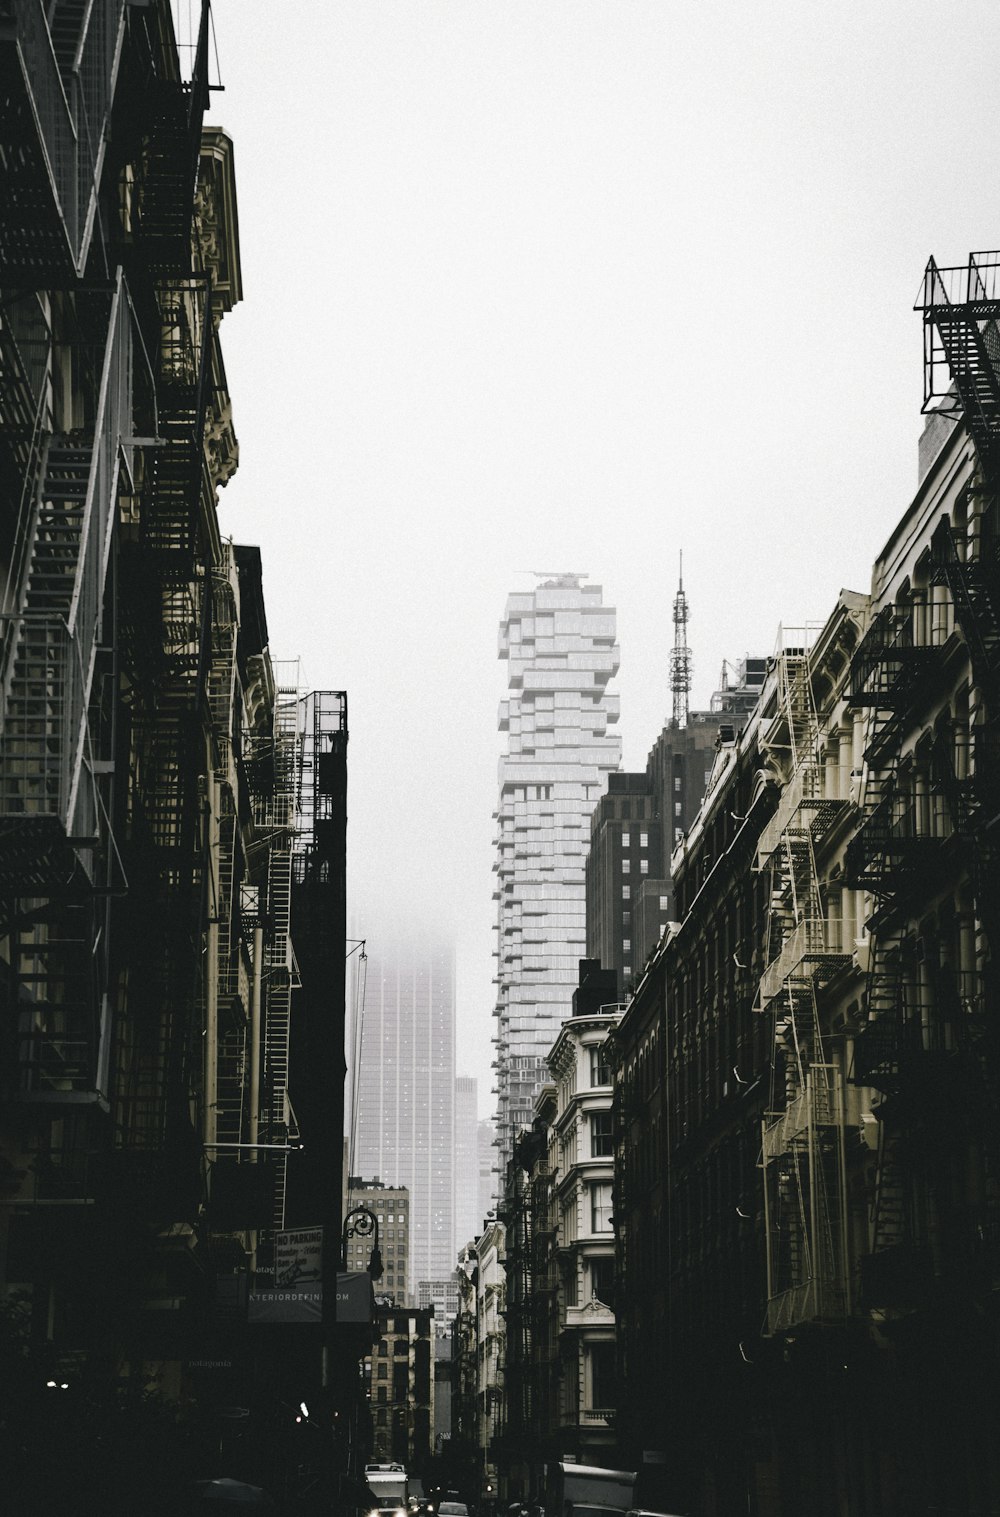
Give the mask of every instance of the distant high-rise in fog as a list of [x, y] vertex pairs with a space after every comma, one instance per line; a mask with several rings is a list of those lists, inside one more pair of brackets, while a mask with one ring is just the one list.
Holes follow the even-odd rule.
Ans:
[[459, 1076], [456, 1081], [455, 1128], [455, 1240], [458, 1248], [475, 1238], [481, 1230], [482, 1220], [479, 1211], [478, 1095], [478, 1082], [474, 1077]]
[[493, 1206], [494, 1186], [494, 1172], [496, 1157], [494, 1142], [495, 1138], [495, 1127], [489, 1119], [481, 1119], [478, 1124], [478, 1167], [479, 1171], [477, 1224], [474, 1230], [474, 1236], [478, 1238], [484, 1229], [485, 1218]]
[[[355, 954], [351, 1061], [354, 1093], [352, 1173], [379, 1176], [384, 1184], [407, 1187], [410, 1198], [409, 1289], [420, 1280], [447, 1277], [455, 1265], [454, 1185], [455, 1167], [455, 955], [453, 944], [427, 931], [395, 931], [389, 936], [368, 939], [368, 964]], [[362, 999], [358, 980], [366, 982]]]
[[497, 836], [497, 1144], [502, 1178], [518, 1130], [531, 1122], [533, 1097], [547, 1075], [544, 1061], [563, 1021], [569, 1016], [581, 958], [586, 955], [585, 868], [593, 809], [607, 788], [607, 775], [621, 765], [621, 740], [607, 730], [619, 718], [618, 696], [606, 690], [619, 665], [615, 610], [602, 604], [602, 587], [583, 583], [584, 576], [567, 572], [542, 581], [534, 591], [510, 594], [500, 627], [499, 656], [509, 662], [509, 696], [500, 706], [499, 727], [509, 735], [500, 766]]

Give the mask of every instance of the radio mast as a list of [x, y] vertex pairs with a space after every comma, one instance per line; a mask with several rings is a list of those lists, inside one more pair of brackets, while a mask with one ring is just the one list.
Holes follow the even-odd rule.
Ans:
[[669, 669], [672, 698], [672, 726], [685, 727], [688, 719], [692, 656], [687, 640], [688, 607], [683, 587], [683, 552], [680, 557], [679, 588], [673, 603], [674, 645], [670, 655]]

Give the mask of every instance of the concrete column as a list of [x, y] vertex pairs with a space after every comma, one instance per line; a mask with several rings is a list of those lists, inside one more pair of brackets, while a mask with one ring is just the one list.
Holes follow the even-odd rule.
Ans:
[[824, 752], [824, 798], [828, 800], [837, 799], [841, 796], [839, 765], [839, 747], [835, 735], [830, 741]]
[[845, 728], [841, 728], [839, 734], [839, 757], [840, 799], [850, 799], [850, 778], [853, 765], [853, 744], [854, 726], [853, 721]]
[[945, 586], [933, 586], [931, 592], [931, 641], [934, 646], [942, 646], [951, 632], [950, 599]]

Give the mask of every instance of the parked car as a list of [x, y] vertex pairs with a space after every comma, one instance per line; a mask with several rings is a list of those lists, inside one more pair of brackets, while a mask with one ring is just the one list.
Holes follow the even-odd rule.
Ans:
[[686, 1514], [670, 1513], [648, 1509], [631, 1509], [626, 1513], [626, 1517], [686, 1517]]

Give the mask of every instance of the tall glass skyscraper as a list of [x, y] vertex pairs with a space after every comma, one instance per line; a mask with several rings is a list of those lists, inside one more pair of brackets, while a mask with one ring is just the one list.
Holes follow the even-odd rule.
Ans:
[[401, 931], [397, 926], [390, 936], [369, 938], [367, 963], [354, 955], [355, 983], [350, 1071], [353, 1085], [350, 1172], [410, 1191], [408, 1290], [414, 1294], [421, 1280], [447, 1277], [455, 1266], [454, 1184], [455, 1086], [455, 945], [426, 931]]
[[500, 761], [495, 898], [497, 902], [497, 1142], [501, 1182], [517, 1131], [531, 1123], [533, 1097], [546, 1076], [545, 1057], [570, 1009], [580, 959], [586, 956], [585, 871], [592, 811], [607, 787], [607, 775], [621, 765], [621, 739], [607, 730], [619, 717], [619, 698], [606, 688], [619, 666], [615, 609], [602, 604], [602, 587], [583, 583], [584, 576], [567, 573], [544, 579], [533, 592], [510, 594], [499, 629], [499, 657], [509, 663], [509, 696], [500, 705], [499, 726], [509, 737]]

